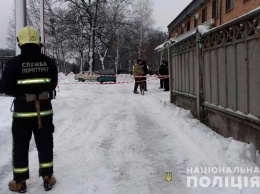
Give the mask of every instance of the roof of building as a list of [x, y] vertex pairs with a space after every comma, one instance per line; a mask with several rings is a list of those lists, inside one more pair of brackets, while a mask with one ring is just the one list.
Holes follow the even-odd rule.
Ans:
[[183, 21], [189, 17], [194, 14], [194, 12], [206, 2], [209, 0], [193, 0], [177, 17], [166, 27], [168, 27], [168, 31], [170, 31], [175, 28], [179, 26], [183, 23]]
[[159, 52], [159, 51], [163, 50], [168, 47], [168, 46], [179, 42], [194, 35], [197, 31], [198, 29], [199, 33], [203, 34], [209, 31], [209, 26], [207, 25], [200, 25], [195, 28], [181, 35], [174, 38], [171, 38], [162, 44], [156, 47], [154, 50]]

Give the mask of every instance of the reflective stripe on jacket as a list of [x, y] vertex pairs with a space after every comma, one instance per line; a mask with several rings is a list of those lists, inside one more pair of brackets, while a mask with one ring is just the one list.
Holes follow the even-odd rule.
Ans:
[[34, 79], [29, 79], [17, 80], [17, 84], [19, 85], [32, 84], [37, 84], [46, 83], [50, 83], [51, 81], [51, 79], [49, 78], [32, 78]]

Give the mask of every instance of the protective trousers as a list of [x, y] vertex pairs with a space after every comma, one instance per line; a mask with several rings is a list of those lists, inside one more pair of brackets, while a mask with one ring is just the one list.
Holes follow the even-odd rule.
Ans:
[[160, 78], [160, 88], [164, 88], [164, 79]]
[[164, 81], [164, 89], [167, 91], [169, 91], [169, 78], [165, 78]]
[[43, 128], [38, 130], [38, 125], [37, 118], [13, 118], [12, 128], [13, 142], [13, 170], [14, 180], [18, 182], [22, 180], [29, 179], [29, 167], [28, 165], [29, 147], [30, 142], [33, 132], [36, 145], [38, 151], [39, 165], [39, 176], [53, 175], [53, 138], [54, 126], [52, 122], [52, 115], [48, 116], [42, 118]]

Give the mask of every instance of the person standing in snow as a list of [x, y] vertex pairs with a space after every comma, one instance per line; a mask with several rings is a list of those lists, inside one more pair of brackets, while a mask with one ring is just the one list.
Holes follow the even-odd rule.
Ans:
[[9, 189], [14, 192], [25, 193], [27, 190], [26, 180], [29, 179], [28, 153], [30, 140], [33, 132], [38, 152], [39, 164], [39, 174], [43, 179], [43, 186], [46, 191], [51, 190], [56, 181], [53, 175], [53, 134], [54, 130], [53, 119], [53, 113], [51, 101], [53, 94], [57, 85], [58, 78], [57, 69], [53, 60], [41, 53], [41, 46], [39, 33], [33, 28], [26, 26], [19, 31], [17, 39], [19, 46], [21, 50], [21, 54], [10, 59], [6, 65], [0, 84], [0, 92], [14, 97], [13, 103], [14, 107], [12, 127], [13, 145], [13, 179], [9, 183]]
[[142, 77], [142, 81], [144, 82], [144, 90], [147, 91], [148, 91], [147, 88], [146, 75], [148, 74], [148, 70], [147, 66], [146, 61], [142, 61], [143, 76], [145, 77]]
[[161, 76], [162, 74], [162, 76], [161, 80], [163, 80], [163, 85], [165, 90], [163, 91], [169, 91], [169, 75], [168, 66], [168, 62], [163, 60], [162, 61], [162, 65], [160, 67], [159, 72]]
[[163, 77], [159, 76], [162, 75], [164, 66], [163, 64], [163, 60], [162, 63], [160, 65], [159, 70], [159, 74], [158, 78], [160, 79], [160, 85], [159, 89], [163, 89], [164, 87], [164, 82]]
[[135, 79], [134, 92], [132, 93], [139, 94], [139, 92], [137, 92], [137, 89], [139, 85], [141, 80], [141, 76], [144, 74], [142, 66], [142, 60], [140, 59], [138, 59], [136, 64], [133, 67], [133, 74]]

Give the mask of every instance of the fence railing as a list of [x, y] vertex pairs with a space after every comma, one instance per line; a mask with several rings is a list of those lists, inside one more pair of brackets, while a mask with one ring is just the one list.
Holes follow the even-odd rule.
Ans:
[[191, 110], [192, 114], [206, 124], [225, 136], [232, 136], [241, 141], [252, 142], [260, 149], [260, 49], [260, 8], [254, 11], [222, 26], [212, 29], [202, 35], [198, 30], [192, 34], [180, 41], [175, 43], [168, 47], [170, 70], [171, 101], [177, 105], [186, 109]]

